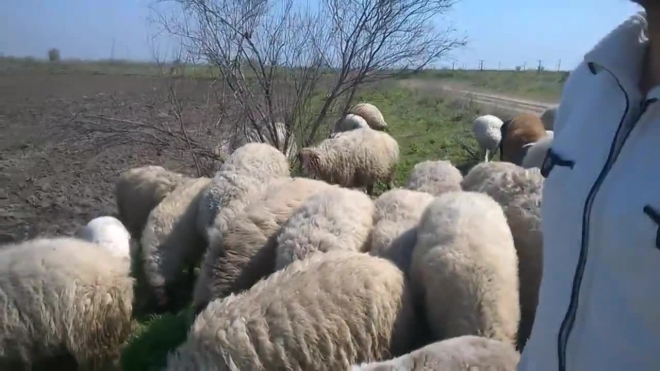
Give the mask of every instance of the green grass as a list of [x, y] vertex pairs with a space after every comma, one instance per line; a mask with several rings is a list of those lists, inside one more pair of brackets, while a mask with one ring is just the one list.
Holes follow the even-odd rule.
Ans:
[[536, 71], [501, 71], [434, 70], [422, 72], [419, 77], [439, 79], [455, 82], [466, 87], [471, 87], [493, 92], [525, 98], [534, 99], [551, 102], [555, 102], [559, 99], [563, 85], [568, 75], [568, 72], [558, 72], [544, 71], [540, 73]]
[[[469, 152], [476, 152], [476, 143], [471, 136], [471, 123], [474, 118], [482, 113], [478, 107], [455, 99], [445, 95], [430, 96], [422, 91], [407, 90], [396, 81], [390, 81], [363, 91], [357, 96], [357, 101], [365, 101], [373, 103], [380, 108], [388, 123], [388, 132], [399, 142], [401, 157], [395, 179], [395, 186], [403, 186], [412, 168], [416, 163], [426, 160], [448, 160], [465, 171], [477, 161]], [[193, 316], [189, 307], [176, 314], [169, 314], [153, 317], [141, 317], [135, 333], [129, 341], [122, 354], [122, 370], [152, 370], [162, 368], [166, 362], [166, 356], [185, 340], [187, 332], [193, 320]], [[376, 189], [381, 193], [385, 188], [381, 185]]]

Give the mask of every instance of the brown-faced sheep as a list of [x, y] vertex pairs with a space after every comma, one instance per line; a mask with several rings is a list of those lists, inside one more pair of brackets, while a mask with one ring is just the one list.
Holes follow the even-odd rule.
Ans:
[[461, 191], [461, 182], [463, 178], [461, 172], [448, 161], [440, 161], [426, 161], [416, 164], [410, 174], [406, 187], [408, 189], [421, 192], [426, 192], [436, 197], [443, 193], [453, 191]]
[[434, 200], [433, 196], [427, 193], [401, 189], [395, 189], [383, 193], [375, 202], [376, 211], [373, 229], [370, 236], [370, 254], [383, 257], [392, 261], [408, 276], [413, 249], [416, 243], [417, 235], [417, 225], [426, 207]]
[[378, 108], [374, 105], [369, 103], [358, 103], [349, 109], [348, 113], [357, 115], [361, 117], [366, 121], [370, 128], [377, 130], [384, 130], [388, 125], [384, 119], [382, 114]]
[[300, 162], [307, 172], [329, 183], [351, 188], [366, 188], [368, 194], [372, 195], [375, 182], [380, 181], [385, 183], [391, 188], [394, 172], [399, 159], [399, 147], [397, 141], [386, 133], [366, 128], [345, 132], [335, 138], [327, 139], [315, 146], [302, 149], [300, 153]]
[[220, 298], [249, 288], [262, 278], [274, 272], [276, 255], [276, 239], [277, 233], [293, 212], [297, 208], [310, 196], [328, 189], [333, 186], [323, 182], [304, 178], [286, 178], [273, 181], [266, 189], [260, 199], [252, 203], [232, 220], [222, 237], [216, 240], [210, 245], [204, 258], [198, 278], [195, 286], [193, 304], [198, 312], [212, 299]]
[[531, 145], [547, 135], [546, 131], [540, 118], [534, 114], [530, 113], [522, 113], [509, 120], [505, 121], [501, 128], [502, 135], [502, 139], [500, 143], [500, 155], [501, 161], [514, 163], [520, 165], [527, 151]]
[[433, 343], [407, 354], [391, 360], [353, 366], [350, 371], [427, 371], [431, 370], [454, 371], [489, 370], [506, 371], [515, 371], [520, 360], [520, 355], [512, 345], [501, 341], [475, 336], [467, 335]]
[[169, 287], [181, 278], [183, 267], [194, 265], [201, 257], [205, 246], [203, 237], [197, 230], [198, 203], [202, 193], [212, 180], [205, 178], [199, 178], [186, 180], [169, 195], [151, 212], [142, 236], [141, 245], [144, 270], [147, 281], [151, 288], [159, 306], [163, 307], [171, 301], [167, 292]]
[[289, 164], [284, 155], [274, 147], [268, 144], [258, 143], [249, 143], [237, 149], [223, 165], [215, 175], [209, 187], [203, 192], [199, 205], [198, 227], [200, 232], [210, 241], [210, 235], [220, 236], [226, 228], [228, 221], [241, 211], [254, 199], [258, 197], [270, 180], [280, 177], [288, 177], [290, 173]]
[[520, 316], [517, 267], [518, 263], [512, 235], [501, 206], [485, 194], [470, 192], [448, 192], [435, 199], [425, 210], [418, 227], [417, 243], [414, 249], [411, 268], [411, 278], [417, 299], [424, 304], [426, 315], [435, 340], [468, 335], [482, 336], [515, 344]]
[[80, 369], [96, 369], [110, 365], [118, 360], [120, 348], [131, 332], [131, 322], [133, 291], [133, 280], [130, 276], [130, 262], [126, 259], [118, 258], [98, 245], [74, 238], [55, 238], [51, 239], [36, 239], [13, 245], [8, 245], [0, 249], [0, 340], [0, 370], [28, 369], [46, 359], [51, 359], [69, 354], [75, 359]]
[[170, 193], [180, 184], [186, 179], [183, 175], [171, 172], [160, 166], [142, 166], [144, 167], [133, 168], [121, 174], [115, 188], [115, 195], [119, 218], [135, 239], [139, 240], [148, 218], [150, 212]]
[[374, 204], [370, 198], [362, 192], [338, 187], [333, 187], [306, 199], [284, 225], [277, 238], [276, 270], [281, 269], [296, 260], [301, 260], [316, 252], [326, 252], [338, 249], [363, 252], [372, 227], [375, 210]]
[[463, 187], [466, 191], [481, 192], [487, 194], [500, 204], [504, 211], [513, 236], [519, 263], [521, 321], [519, 326], [518, 339], [518, 348], [523, 349], [532, 329], [538, 300], [539, 289], [542, 276], [543, 254], [543, 249], [541, 225], [541, 201], [544, 179], [537, 168], [527, 169], [508, 163], [489, 163], [476, 165], [464, 178]]
[[387, 260], [356, 252], [334, 251], [324, 254], [315, 254], [303, 260], [295, 262], [258, 283], [244, 293], [213, 301], [196, 319], [184, 344], [168, 357], [168, 370], [250, 370], [254, 371], [277, 370], [346, 370], [355, 363], [376, 361], [407, 353], [412, 347], [417, 325], [411, 298], [406, 288], [406, 281], [400, 270]]

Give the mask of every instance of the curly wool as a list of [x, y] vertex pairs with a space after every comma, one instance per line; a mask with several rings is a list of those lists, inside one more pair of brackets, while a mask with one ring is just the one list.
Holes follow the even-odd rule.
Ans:
[[134, 238], [139, 240], [148, 218], [150, 212], [170, 193], [187, 178], [183, 175], [171, 172], [160, 166], [142, 166], [144, 167], [133, 168], [121, 174], [115, 188], [115, 195], [119, 218]]
[[141, 240], [144, 270], [148, 282], [152, 289], [154, 294], [160, 305], [166, 304], [169, 299], [166, 294], [167, 287], [179, 279], [185, 266], [194, 264], [201, 258], [205, 244], [203, 238], [198, 232], [197, 227], [198, 203], [205, 188], [210, 184], [211, 180], [207, 178], [188, 179], [168, 196], [151, 212]]
[[554, 123], [558, 106], [554, 106], [554, 107], [549, 108], [543, 112], [540, 118], [546, 130], [553, 130], [554, 128]]
[[39, 360], [69, 354], [73, 356], [81, 369], [96, 369], [117, 360], [121, 346], [131, 333], [131, 321], [133, 294], [133, 281], [130, 277], [130, 263], [125, 259], [119, 259], [97, 245], [74, 238], [46, 238], [27, 241], [20, 244], [8, 245], [0, 250], [0, 343], [0, 370], [20, 369], [19, 364], [28, 369]]
[[306, 199], [284, 225], [277, 239], [276, 271], [281, 269], [296, 260], [301, 260], [316, 252], [326, 252], [339, 249], [353, 251], [364, 252], [373, 223], [375, 208], [374, 204], [368, 196], [361, 192], [338, 187], [333, 187]]
[[420, 300], [424, 303], [427, 319], [435, 339], [443, 339], [467, 335], [477, 335], [515, 344], [520, 314], [518, 291], [518, 263], [513, 238], [502, 209], [493, 199], [486, 195], [472, 192], [449, 192], [438, 197], [425, 210], [418, 227], [417, 243], [414, 249], [411, 268], [411, 281]]
[[283, 154], [274, 147], [267, 144], [257, 143], [250, 143], [236, 150], [215, 175], [210, 185], [203, 193], [199, 205], [198, 226], [199, 232], [209, 239], [211, 234], [218, 236], [226, 229], [227, 222], [246, 207], [250, 201], [259, 196], [269, 181], [279, 177], [288, 177], [290, 173], [289, 164]]
[[503, 163], [497, 166], [493, 163], [478, 165], [467, 174], [464, 180], [463, 186], [465, 190], [485, 193], [497, 201], [503, 208], [511, 231], [513, 235], [519, 263], [520, 300], [521, 316], [518, 337], [518, 345], [521, 350], [530, 336], [534, 321], [538, 298], [539, 289], [542, 276], [543, 254], [543, 249], [541, 225], [541, 202], [544, 179], [537, 168], [527, 170], [513, 164]]
[[388, 126], [384, 119], [383, 115], [378, 108], [374, 105], [370, 103], [359, 103], [349, 108], [348, 113], [357, 115], [363, 118], [367, 123], [369, 127], [375, 130], [384, 130]]
[[209, 246], [201, 266], [201, 270], [195, 285], [193, 304], [197, 311], [213, 299], [220, 298], [249, 288], [262, 278], [274, 272], [276, 255], [276, 236], [281, 227], [305, 200], [315, 194], [328, 189], [333, 186], [323, 182], [304, 178], [286, 178], [273, 181], [266, 189], [259, 200], [252, 203], [232, 220], [221, 238], [214, 239]]
[[522, 167], [527, 169], [536, 167], [537, 168], [541, 168], [542, 165], [548, 151], [552, 145], [554, 135], [552, 131], [547, 131], [547, 136], [543, 138], [531, 145], [526, 154], [522, 162]]
[[500, 157], [502, 161], [509, 162], [520, 165], [525, 155], [531, 144], [536, 142], [547, 135], [542, 122], [539, 117], [531, 113], [522, 113], [504, 123], [501, 128]]
[[502, 138], [501, 128], [503, 125], [503, 121], [499, 118], [493, 115], [483, 115], [476, 118], [473, 123], [472, 128], [473, 134], [482, 152], [484, 152], [484, 156], [485, 162], [488, 162], [490, 158], [497, 150]]
[[463, 177], [460, 171], [452, 165], [450, 161], [424, 161], [415, 165], [409, 177], [406, 187], [408, 189], [421, 192], [426, 192], [436, 197], [444, 193], [452, 191], [460, 191]]
[[375, 182], [380, 181], [388, 184], [392, 182], [395, 169], [399, 159], [399, 147], [397, 141], [386, 133], [364, 128], [345, 132], [335, 138], [327, 139], [315, 146], [302, 149], [300, 153], [301, 163], [309, 173], [327, 182], [349, 188], [367, 188], [367, 192], [371, 194]]
[[131, 235], [122, 223], [117, 219], [111, 216], [101, 216], [93, 219], [75, 233], [76, 237], [89, 242], [97, 244], [106, 249], [113, 255], [119, 258], [129, 259], [132, 255], [131, 242]]
[[185, 343], [169, 356], [167, 370], [183, 370], [346, 370], [354, 363], [376, 361], [407, 353], [415, 337], [414, 330], [417, 326], [411, 299], [402, 272], [387, 260], [360, 253], [345, 251], [334, 251], [324, 254], [315, 254], [304, 260], [297, 261], [258, 283], [244, 293], [213, 301], [196, 319]]
[[352, 366], [351, 371], [421, 371], [434, 370], [451, 371], [484, 370], [515, 371], [520, 360], [520, 355], [510, 344], [500, 341], [477, 336], [467, 335], [433, 343], [407, 354], [391, 360]]
[[383, 193], [375, 202], [376, 212], [374, 222], [374, 227], [370, 236], [370, 254], [383, 257], [393, 262], [408, 276], [414, 247], [417, 239], [417, 225], [426, 207], [434, 200], [433, 196], [427, 193], [403, 189], [396, 189]]

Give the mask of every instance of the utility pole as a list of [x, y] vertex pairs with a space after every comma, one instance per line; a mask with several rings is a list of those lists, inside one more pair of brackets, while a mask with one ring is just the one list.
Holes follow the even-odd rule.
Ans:
[[542, 68], [542, 60], [538, 60], [537, 74], [538, 72], [540, 75]]
[[559, 73], [561, 70], [561, 59], [559, 59], [557, 70]]
[[452, 71], [456, 70], [455, 69], [455, 62], [452, 62]]
[[501, 62], [498, 62], [498, 70], [501, 70]]
[[111, 50], [110, 60], [114, 60], [115, 41], [115, 38], [113, 38]]
[[479, 63], [479, 70], [482, 71], [483, 71], [484, 61], [485, 60], [480, 60]]

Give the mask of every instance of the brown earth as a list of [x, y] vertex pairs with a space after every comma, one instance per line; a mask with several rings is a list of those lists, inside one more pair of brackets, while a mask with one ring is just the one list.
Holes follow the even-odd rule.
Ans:
[[[93, 217], [115, 214], [114, 183], [121, 172], [132, 167], [154, 164], [189, 175], [195, 175], [195, 168], [189, 154], [182, 151], [127, 141], [109, 146], [102, 133], [89, 133], [81, 136], [71, 118], [78, 114], [100, 115], [146, 123], [175, 122], [168, 103], [167, 86], [163, 78], [153, 77], [80, 74], [27, 74], [0, 75], [0, 242], [18, 241], [38, 235], [72, 234], [77, 226], [84, 224]], [[209, 81], [184, 81], [179, 87], [180, 94], [186, 102], [185, 125], [212, 120], [217, 113], [209, 104]]]

